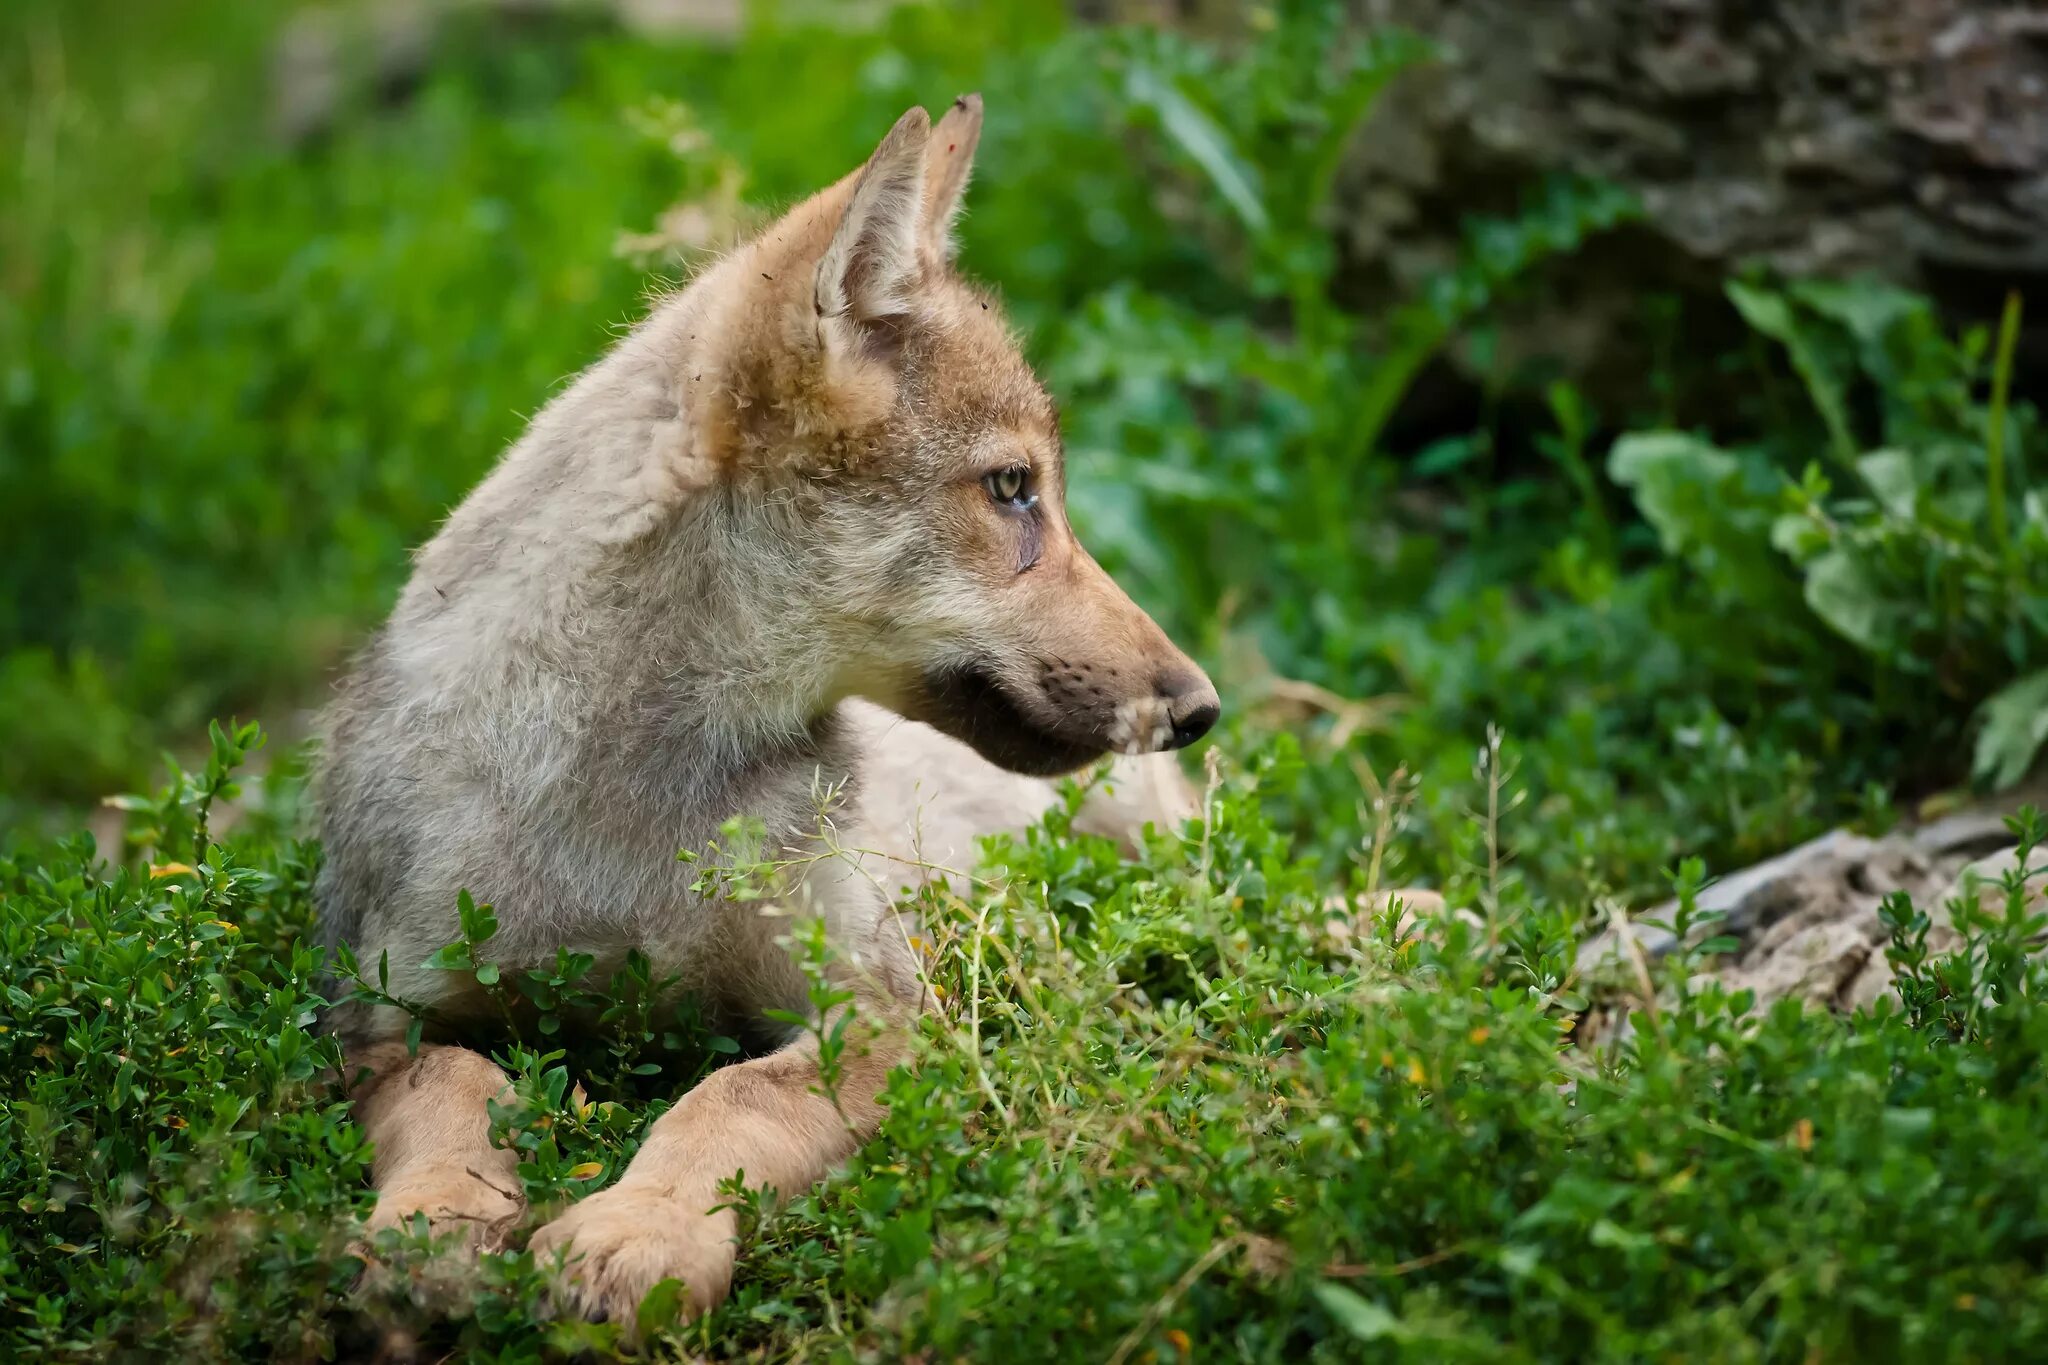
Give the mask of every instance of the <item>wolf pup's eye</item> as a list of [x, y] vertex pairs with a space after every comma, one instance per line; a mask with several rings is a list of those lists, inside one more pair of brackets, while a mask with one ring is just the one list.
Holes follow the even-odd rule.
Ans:
[[1019, 509], [1027, 509], [1036, 502], [1036, 495], [1028, 492], [1029, 468], [1021, 466], [1012, 466], [986, 475], [982, 482], [992, 498], [1000, 504]]

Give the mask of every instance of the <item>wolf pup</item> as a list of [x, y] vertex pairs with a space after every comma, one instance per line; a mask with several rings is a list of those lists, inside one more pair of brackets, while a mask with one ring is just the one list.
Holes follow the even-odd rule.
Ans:
[[[934, 126], [922, 108], [904, 114], [862, 168], [807, 201], [672, 297], [549, 405], [418, 555], [410, 583], [331, 708], [319, 798], [326, 857], [317, 891], [325, 936], [390, 964], [390, 992], [458, 1021], [484, 1005], [449, 974], [417, 966], [455, 933], [457, 892], [494, 904], [501, 928], [488, 950], [506, 971], [548, 965], [566, 944], [613, 962], [637, 948], [732, 1028], [764, 1029], [763, 1010], [806, 1011], [808, 982], [783, 945], [789, 913], [822, 918], [859, 1024], [833, 1099], [822, 1094], [811, 1035], [713, 1073], [663, 1115], [617, 1183], [574, 1204], [531, 1239], [539, 1256], [560, 1259], [564, 1300], [582, 1313], [628, 1321], [651, 1286], [677, 1276], [697, 1312], [728, 1292], [737, 1226], [716, 1187], [732, 1175], [788, 1195], [816, 1183], [877, 1127], [882, 1086], [926, 997], [910, 935], [874, 879], [836, 857], [812, 862], [785, 916], [697, 896], [678, 848], [703, 848], [735, 814], [763, 821], [774, 847], [818, 847], [817, 790], [858, 774], [858, 743], [836, 711], [854, 697], [933, 726], [1014, 773], [1060, 774], [1100, 757], [1185, 747], [1212, 727], [1220, 706], [1209, 680], [1087, 555], [1068, 524], [1056, 408], [1018, 353], [992, 298], [953, 273], [951, 235], [982, 123], [979, 97], [962, 98]], [[403, 1013], [355, 1004], [335, 1011], [362, 1124], [375, 1146], [376, 1226], [425, 1216], [483, 1246], [500, 1242], [521, 1214], [514, 1152], [491, 1147], [486, 1105], [509, 1081], [484, 1055], [438, 1039], [409, 1054]]]

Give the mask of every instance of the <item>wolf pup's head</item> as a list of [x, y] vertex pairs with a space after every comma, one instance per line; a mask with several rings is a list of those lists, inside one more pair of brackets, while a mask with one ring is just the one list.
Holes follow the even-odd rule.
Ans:
[[798, 207], [713, 272], [700, 334], [722, 338], [710, 359], [687, 374], [703, 450], [730, 492], [775, 512], [775, 537], [800, 558], [811, 596], [802, 615], [828, 642], [839, 695], [861, 695], [957, 737], [1000, 766], [1038, 775], [1069, 771], [1108, 752], [1139, 753], [1182, 747], [1204, 735], [1220, 713], [1212, 683], [1085, 551], [1069, 525], [1057, 410], [1015, 347], [994, 299], [953, 272], [951, 237], [981, 127], [981, 100], [960, 98], [934, 127], [922, 108], [904, 114], [861, 169]]

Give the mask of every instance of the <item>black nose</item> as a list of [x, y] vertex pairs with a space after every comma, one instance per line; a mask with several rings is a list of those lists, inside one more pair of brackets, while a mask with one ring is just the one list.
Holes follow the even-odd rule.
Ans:
[[1208, 733], [1220, 716], [1220, 700], [1207, 678], [1196, 672], [1191, 674], [1163, 679], [1159, 691], [1168, 703], [1168, 716], [1172, 729], [1172, 747], [1178, 749], [1191, 745]]
[[1212, 696], [1188, 707], [1184, 712], [1177, 704], [1171, 712], [1174, 748], [1184, 748], [1194, 743], [1208, 733], [1220, 716], [1220, 702]]

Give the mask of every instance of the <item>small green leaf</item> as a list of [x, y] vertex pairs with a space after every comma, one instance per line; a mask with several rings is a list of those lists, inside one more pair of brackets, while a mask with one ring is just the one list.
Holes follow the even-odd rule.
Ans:
[[635, 1319], [638, 1334], [645, 1340], [673, 1323], [679, 1316], [685, 1289], [683, 1281], [672, 1277], [661, 1280], [650, 1289], [637, 1308]]
[[1537, 1248], [1522, 1244], [1511, 1244], [1502, 1248], [1498, 1255], [1498, 1262], [1502, 1269], [1513, 1278], [1524, 1279], [1534, 1272], [1541, 1258]]
[[1322, 1306], [1345, 1332], [1359, 1341], [1373, 1341], [1382, 1339], [1405, 1340], [1410, 1334], [1397, 1316], [1383, 1306], [1366, 1299], [1344, 1285], [1324, 1280], [1314, 1287], [1315, 1296]]
[[1626, 1251], [1647, 1250], [1655, 1245], [1655, 1239], [1651, 1235], [1621, 1226], [1610, 1219], [1604, 1217], [1595, 1220], [1590, 1230], [1588, 1239], [1592, 1245]]
[[1436, 478], [1453, 472], [1469, 463], [1481, 453], [1485, 447], [1482, 440], [1472, 435], [1458, 435], [1444, 438], [1431, 443], [1409, 461], [1409, 473], [1416, 478]]
[[437, 970], [472, 970], [474, 966], [471, 957], [469, 945], [465, 942], [455, 942], [442, 946], [422, 964], [423, 968]]
[[1917, 1137], [1932, 1131], [1937, 1113], [1930, 1107], [1888, 1107], [1881, 1112], [1881, 1122], [1887, 1134], [1895, 1138]]

